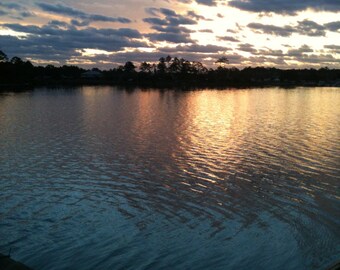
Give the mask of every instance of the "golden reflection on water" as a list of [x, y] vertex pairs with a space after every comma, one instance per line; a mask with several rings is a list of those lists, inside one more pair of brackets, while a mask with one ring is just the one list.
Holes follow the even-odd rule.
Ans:
[[[303, 171], [319, 168], [320, 163], [312, 158], [314, 152], [327, 155], [327, 144], [339, 136], [331, 125], [339, 124], [339, 113], [336, 106], [328, 106], [332, 95], [336, 98], [337, 92], [331, 90], [327, 93], [321, 90], [311, 93], [307, 90], [259, 89], [245, 90], [176, 92], [172, 91], [137, 91], [130, 93], [123, 91], [115, 93], [113, 101], [112, 88], [102, 88], [98, 91], [90, 87], [83, 89], [83, 107], [85, 126], [90, 133], [112, 134], [118, 122], [126, 132], [126, 137], [131, 139], [137, 154], [150, 158], [157, 153], [172, 160], [185, 173], [212, 182], [223, 180], [237, 173], [248, 173], [247, 170], [259, 171], [267, 166], [273, 171], [281, 171], [283, 167]], [[153, 148], [154, 154], [148, 152]], [[124, 115], [120, 114], [124, 109]], [[299, 159], [303, 156], [303, 162]]]
[[[10, 174], [15, 181], [22, 179], [20, 184], [6, 183], [15, 195], [22, 196], [17, 190], [20, 186], [27, 187], [27, 204], [40, 197], [35, 187], [42, 187], [41, 192], [44, 196], [53, 197], [53, 192], [62, 192], [57, 205], [64, 203], [69, 205], [63, 193], [75, 198], [75, 214], [87, 203], [89, 208], [76, 220], [78, 225], [94, 222], [95, 231], [114, 215], [112, 226], [120, 219], [151, 232], [157, 218], [162, 225], [180, 227], [174, 220], [187, 225], [191, 229], [199, 228], [198, 233], [222, 236], [229, 240], [235, 239], [244, 232], [252, 231], [257, 234], [260, 226], [264, 234], [255, 240], [268, 241], [268, 233], [288, 227], [289, 236], [295, 232], [300, 250], [310, 250], [310, 232], [324, 240], [326, 231], [330, 232], [327, 240], [337, 245], [333, 238], [338, 229], [336, 202], [339, 198], [336, 189], [339, 183], [340, 93], [339, 89], [265, 89], [179, 92], [173, 91], [123, 91], [110, 87], [85, 87], [80, 91], [69, 92], [37, 91], [21, 100], [20, 95], [13, 97], [0, 97], [0, 146], [2, 150], [2, 170], [0, 174], [4, 179]], [[318, 254], [330, 246], [324, 241], [314, 241], [322, 244], [314, 248]], [[65, 231], [80, 230], [72, 223]], [[235, 242], [242, 248], [244, 242]], [[15, 218], [13, 227], [18, 226]], [[109, 234], [113, 231], [110, 225]]]
[[[174, 154], [175, 159], [183, 171], [209, 181], [223, 180], [227, 177], [236, 173], [246, 173], [246, 167], [259, 171], [267, 166], [271, 172], [279, 172], [287, 168], [302, 172], [318, 169], [327, 170], [318, 166], [319, 162], [312, 157], [313, 153], [317, 152], [322, 155], [328, 155], [327, 142], [339, 137], [332, 125], [339, 123], [338, 112], [334, 105], [331, 109], [326, 106], [330, 101], [324, 93], [314, 95], [305, 91], [300, 94], [295, 91], [275, 89], [271, 90], [247, 90], [196, 92], [190, 92], [185, 95], [185, 101], [181, 102], [181, 108], [176, 108], [182, 112], [183, 118], [181, 123], [177, 125], [176, 134], [179, 146]], [[327, 134], [327, 129], [332, 131]]]

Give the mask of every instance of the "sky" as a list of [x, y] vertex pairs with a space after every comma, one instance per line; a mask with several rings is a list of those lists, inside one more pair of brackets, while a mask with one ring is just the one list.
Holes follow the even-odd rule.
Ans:
[[10, 57], [16, 56], [29, 61], [36, 65], [76, 65], [86, 68], [98, 67], [105, 69], [114, 68], [128, 61], [134, 62], [138, 66], [142, 61], [157, 62], [160, 57], [171, 56], [201, 62], [208, 67], [214, 67], [216, 60], [224, 55], [228, 58], [230, 67], [261, 66], [283, 68], [340, 68], [340, 0], [80, 0], [18, 0], [12, 1], [0, 0], [0, 49]]

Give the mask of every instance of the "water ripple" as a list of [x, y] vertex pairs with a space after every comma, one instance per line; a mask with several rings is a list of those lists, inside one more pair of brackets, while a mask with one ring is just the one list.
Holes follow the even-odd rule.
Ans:
[[39, 269], [205, 269], [248, 268], [269, 269], [319, 269], [333, 263], [339, 253], [339, 187], [340, 169], [339, 90], [330, 88], [287, 90], [275, 89], [183, 92], [138, 91], [130, 93], [109, 88], [85, 88], [70, 91], [53, 91], [37, 90], [33, 93], [4, 96], [0, 97], [0, 227], [0, 251], [5, 253], [11, 246], [16, 257]]

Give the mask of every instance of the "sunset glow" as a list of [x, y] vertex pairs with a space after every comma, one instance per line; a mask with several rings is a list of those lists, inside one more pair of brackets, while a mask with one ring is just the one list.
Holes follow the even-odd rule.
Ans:
[[293, 0], [272, 2], [265, 6], [259, 0], [237, 1], [194, 0], [190, 1], [171, 0], [167, 1], [145, 1], [137, 0], [117, 1], [101, 0], [93, 2], [88, 0], [79, 2], [72, 0], [38, 2], [18, 0], [14, 3], [9, 1], [0, 4], [0, 49], [11, 57], [16, 56], [31, 60], [35, 64], [47, 64], [52, 61], [59, 64], [71, 63], [86, 67], [112, 68], [127, 61], [140, 62], [144, 61], [155, 62], [162, 56], [168, 55], [182, 57], [191, 61], [199, 61], [208, 66], [213, 66], [214, 61], [221, 56], [227, 56], [232, 66], [241, 67], [250, 66], [273, 66], [281, 68], [308, 67], [318, 68], [322, 67], [339, 68], [340, 30], [339, 14], [340, 4], [335, 1], [306, 1], [299, 3]]

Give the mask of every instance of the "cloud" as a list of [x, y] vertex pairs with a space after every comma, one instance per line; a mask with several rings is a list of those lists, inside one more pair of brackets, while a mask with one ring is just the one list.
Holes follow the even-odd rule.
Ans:
[[280, 27], [278, 26], [265, 24], [257, 23], [251, 23], [247, 25], [247, 26], [252, 29], [257, 30], [256, 32], [259, 33], [269, 34], [279, 36], [287, 37], [291, 35], [291, 34], [295, 32], [295, 30], [293, 27], [289, 26]]
[[27, 9], [27, 8], [18, 3], [8, 3], [4, 2], [6, 3], [0, 3], [0, 7], [5, 10], [0, 10], [0, 16], [8, 16], [11, 18], [15, 19], [20, 20], [30, 17], [34, 17], [37, 15], [36, 14], [28, 10]]
[[19, 4], [17, 3], [0, 3], [0, 7], [2, 7], [7, 9], [16, 10], [20, 10], [24, 8]]
[[292, 56], [297, 57], [298, 55], [300, 58], [303, 54], [307, 53], [311, 53], [313, 52], [313, 48], [312, 50], [308, 45], [304, 45], [299, 48], [297, 49], [292, 49], [288, 50], [287, 54], [288, 56]]
[[329, 50], [330, 53], [332, 53], [340, 55], [340, 45], [325, 45], [324, 48], [328, 50]]
[[[337, 68], [338, 66], [338, 60], [334, 56], [329, 53], [323, 54], [324, 53], [315, 54], [313, 49], [307, 45], [303, 45], [297, 48], [291, 48], [284, 52], [281, 50], [274, 50], [266, 48], [258, 50], [257, 52], [252, 52], [253, 56], [248, 58], [249, 61], [257, 64], [262, 63], [266, 65], [274, 65], [278, 67], [285, 68], [289, 67], [290, 68], [297, 67], [301, 68], [301, 66], [305, 67], [316, 67], [325, 66]], [[329, 49], [337, 49], [336, 45], [326, 45], [325, 48], [329, 46]]]
[[238, 50], [251, 53], [257, 53], [257, 51], [252, 44], [244, 43], [246, 44], [241, 44], [238, 46]]
[[35, 13], [27, 11], [22, 11], [24, 12], [20, 12], [20, 16], [24, 18], [33, 17], [37, 16], [36, 15]]
[[162, 52], [175, 54], [179, 52], [180, 53], [185, 52], [198, 53], [202, 53], [211, 54], [220, 52], [224, 52], [228, 49], [226, 47], [214, 45], [202, 45], [194, 44], [192, 45], [179, 45], [175, 47], [166, 47], [161, 49]]
[[164, 8], [160, 8], [159, 11], [161, 13], [164, 15], [169, 16], [177, 16], [176, 12], [172, 10]]
[[211, 21], [211, 19], [208, 19], [201, 15], [199, 15], [193, 11], [188, 11], [186, 16], [187, 16], [193, 19], [198, 20], [202, 20]]
[[195, 31], [191, 30], [190, 30], [184, 27], [174, 26], [166, 26], [166, 27], [155, 25], [151, 27], [151, 28], [158, 31], [158, 32], [169, 33], [179, 34], [184, 33], [192, 33]]
[[335, 32], [339, 31], [340, 27], [340, 21], [336, 21], [334, 22], [327, 23], [324, 25], [329, 31], [333, 31]]
[[[168, 9], [162, 8], [158, 9], [154, 8], [150, 9], [149, 7], [148, 11], [152, 10], [152, 13], [157, 17], [152, 17], [144, 18], [143, 21], [154, 25], [171, 25], [175, 26], [182, 25], [193, 25], [198, 23], [195, 19], [200, 19], [204, 18], [205, 19], [204, 17], [196, 14], [195, 12], [191, 11], [187, 12], [186, 16], [179, 14], [178, 15], [175, 11]], [[159, 18], [161, 16], [164, 18]]]
[[155, 42], [156, 41], [165, 41], [173, 43], [189, 43], [193, 42], [189, 35], [173, 33], [149, 33], [151, 34], [146, 34], [146, 35], [150, 40], [151, 41]]
[[238, 42], [240, 42], [239, 40], [233, 37], [227, 36], [217, 36], [217, 40], [222, 41]]
[[79, 20], [72, 19], [71, 22], [72, 25], [80, 27], [87, 26], [90, 24], [90, 21], [88, 20], [79, 21]]
[[295, 25], [291, 25], [279, 26], [257, 23], [252, 23], [248, 24], [248, 27], [255, 30], [255, 32], [264, 34], [268, 34], [285, 37], [288, 37], [295, 33], [302, 35], [318, 37], [319, 36], [326, 36], [326, 30], [333, 31], [337, 31], [340, 26], [340, 22], [334, 22], [328, 23], [321, 25], [313, 21], [308, 20], [304, 20], [299, 22]]
[[308, 20], [305, 20], [298, 22], [297, 29], [297, 33], [304, 35], [311, 36], [325, 36], [325, 27], [313, 21]]
[[12, 24], [1, 24], [0, 26], [14, 31], [26, 33], [27, 37], [0, 36], [0, 44], [6, 44], [6, 48], [3, 49], [10, 55], [17, 55], [21, 57], [45, 60], [49, 60], [53, 59], [62, 63], [74, 56], [78, 55], [77, 51], [87, 48], [103, 50], [111, 52], [120, 51], [126, 48], [149, 47], [146, 43], [141, 40], [142, 36], [137, 30], [128, 28], [108, 29], [98, 29], [89, 27], [81, 30], [75, 28], [75, 27], [64, 22], [54, 20], [43, 26]]
[[168, 23], [167, 21], [159, 18], [144, 18], [143, 21], [149, 23], [149, 24], [158, 25], [167, 25]]
[[88, 21], [97, 21], [110, 22], [129, 23], [132, 21], [131, 20], [127, 18], [123, 17], [111, 17], [95, 14], [88, 14], [70, 7], [65, 6], [61, 4], [51, 5], [53, 4], [41, 3], [37, 3], [37, 6], [41, 8], [43, 11], [47, 12], [66, 16], [74, 18], [76, 18]]
[[273, 1], [261, 0], [233, 0], [228, 2], [229, 6], [231, 6], [243, 10], [253, 12], [270, 12], [282, 14], [289, 14], [293, 15], [300, 11], [311, 9], [317, 11], [321, 11], [340, 12], [340, 2], [337, 0], [303, 0], [299, 1], [295, 0], [277, 0]]
[[199, 4], [210, 6], [215, 6], [217, 5], [217, 1], [215, 0], [197, 0], [195, 1]]
[[194, 31], [187, 28], [182, 25], [194, 25], [198, 23], [190, 17], [196, 17], [197, 19], [197, 14], [193, 12], [190, 13], [190, 16], [186, 16], [179, 14], [172, 10], [163, 8], [158, 9], [154, 8], [148, 10], [154, 14], [158, 17], [152, 17], [144, 18], [143, 21], [147, 23], [151, 24], [151, 29], [155, 30], [156, 32], [145, 34], [152, 42], [156, 42], [165, 41], [173, 43], [192, 43], [193, 41], [190, 36], [190, 33], [193, 33]]
[[212, 33], [214, 32], [210, 29], [202, 29], [197, 32], [208, 33]]

